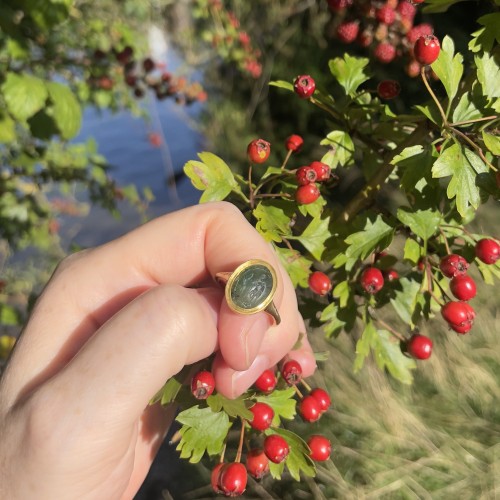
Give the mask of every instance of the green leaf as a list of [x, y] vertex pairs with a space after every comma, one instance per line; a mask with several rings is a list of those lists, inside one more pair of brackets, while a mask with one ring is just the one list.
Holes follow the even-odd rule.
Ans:
[[432, 167], [432, 174], [434, 178], [451, 177], [447, 190], [447, 195], [450, 200], [456, 197], [456, 203], [458, 211], [464, 218], [467, 214], [468, 207], [471, 206], [477, 209], [481, 201], [479, 189], [476, 185], [476, 178], [477, 174], [487, 172], [488, 168], [476, 154], [468, 149], [464, 149], [460, 144], [454, 144], [443, 151]]
[[150, 405], [160, 401], [163, 406], [170, 403], [174, 400], [182, 386], [182, 383], [178, 381], [175, 377], [171, 377], [150, 401]]
[[312, 263], [309, 259], [303, 257], [299, 251], [286, 248], [275, 247], [275, 251], [277, 252], [281, 262], [282, 263], [290, 278], [294, 287], [308, 287], [308, 280], [310, 273], [310, 267]]
[[274, 86], [280, 88], [286, 89], [287, 90], [294, 91], [293, 84], [289, 82], [281, 80], [276, 80], [278, 81], [273, 81], [269, 82], [270, 87], [271, 86]]
[[477, 67], [477, 77], [481, 84], [483, 90], [483, 94], [487, 99], [491, 100], [494, 98], [500, 97], [500, 68], [494, 56], [487, 53], [482, 54], [484, 55], [474, 57]]
[[353, 57], [346, 53], [343, 58], [336, 58], [329, 61], [329, 67], [332, 74], [338, 81], [339, 83], [345, 90], [348, 95], [354, 96], [359, 86], [370, 78], [364, 70], [369, 65], [369, 58], [361, 58]]
[[326, 204], [326, 200], [321, 196], [312, 203], [307, 204], [303, 205], [298, 205], [297, 209], [298, 208], [300, 212], [304, 217], [309, 216], [315, 218], [319, 218], [323, 212], [323, 209]]
[[180, 457], [189, 459], [190, 463], [196, 463], [200, 461], [206, 451], [210, 455], [215, 455], [221, 452], [228, 432], [232, 425], [226, 413], [222, 412], [214, 412], [209, 408], [200, 409], [197, 405], [179, 413], [176, 420], [183, 425], [180, 430], [181, 440], [177, 446], [177, 451], [180, 451]]
[[477, 23], [483, 26], [482, 28], [472, 34], [472, 38], [469, 44], [469, 49], [475, 53], [482, 51], [487, 52], [491, 51], [495, 42], [500, 43], [500, 13], [496, 12], [494, 13], [487, 14], [477, 19]]
[[320, 316], [320, 321], [325, 323], [322, 328], [326, 337], [329, 338], [336, 335], [340, 333], [347, 323], [338, 317], [339, 309], [335, 303], [331, 303], [323, 310]]
[[329, 165], [332, 169], [337, 167], [338, 164], [345, 166], [351, 162], [354, 152], [354, 144], [350, 135], [346, 132], [340, 130], [336, 130], [329, 133], [320, 143], [322, 145], [330, 146], [330, 150], [323, 157], [321, 161]]
[[[314, 477], [316, 473], [316, 468], [314, 462], [309, 456], [310, 450], [306, 442], [299, 436], [293, 432], [282, 428], [275, 428], [273, 427], [265, 432], [266, 435], [278, 434], [285, 439], [289, 446], [290, 451], [284, 463], [293, 479], [300, 482], [300, 474], [301, 472], [310, 477]], [[271, 473], [275, 479], [279, 479], [284, 468], [277, 466], [279, 467], [270, 467]]]
[[247, 420], [251, 420], [253, 416], [252, 412], [247, 407], [245, 403], [246, 397], [242, 396], [234, 399], [229, 399], [219, 393], [208, 396], [206, 401], [210, 408], [215, 412], [223, 411], [229, 415], [229, 417], [238, 417]]
[[377, 332], [372, 322], [370, 321], [366, 323], [361, 336], [357, 342], [355, 351], [356, 355], [354, 362], [353, 369], [354, 373], [358, 373], [363, 367], [366, 359], [370, 353], [371, 347], [374, 342], [374, 339], [377, 334]]
[[0, 143], [8, 143], [14, 141], [16, 138], [15, 122], [13, 121], [11, 117], [6, 114], [2, 114], [4, 115], [0, 115]]
[[450, 102], [451, 102], [457, 93], [459, 84], [463, 73], [463, 58], [461, 54], [454, 54], [455, 47], [453, 41], [449, 36], [445, 36], [441, 43], [441, 48], [438, 59], [431, 65], [432, 68], [444, 86]]
[[455, 107], [454, 107], [452, 119], [454, 123], [472, 120], [482, 117], [482, 113], [481, 112], [470, 98], [471, 97], [469, 93], [464, 93]]
[[495, 155], [500, 155], [500, 137], [488, 133], [483, 130], [482, 135], [485, 146]]
[[200, 190], [204, 191], [200, 199], [200, 203], [223, 200], [229, 195], [232, 190], [239, 190], [239, 187], [228, 165], [220, 157], [208, 152], [198, 153], [198, 155], [202, 162], [193, 160], [187, 162], [184, 167], [184, 171], [191, 180], [194, 187]]
[[276, 426], [280, 425], [282, 419], [292, 420], [296, 414], [296, 401], [294, 397], [296, 393], [295, 389], [293, 387], [282, 390], [276, 390], [267, 395], [260, 395], [255, 397], [256, 401], [262, 402], [268, 404], [274, 411], [274, 417], [272, 425]]
[[433, 102], [427, 105], [416, 105], [415, 108], [419, 111], [426, 117], [434, 123], [441, 125], [442, 121], [441, 115], [436, 105]]
[[401, 208], [397, 210], [397, 218], [404, 224], [409, 227], [412, 232], [421, 238], [426, 242], [431, 237], [435, 234], [437, 230], [442, 218], [440, 213], [429, 209], [427, 210], [418, 210], [411, 212]]
[[52, 117], [57, 125], [61, 135], [65, 139], [70, 139], [78, 133], [81, 127], [82, 113], [80, 105], [77, 99], [68, 86], [54, 82], [49, 82], [47, 85], [49, 96], [53, 104], [52, 107], [53, 110]]
[[4, 326], [17, 326], [21, 324], [22, 320], [21, 315], [19, 311], [13, 307], [7, 304], [0, 304], [0, 324]]
[[257, 205], [253, 212], [254, 217], [257, 219], [256, 228], [266, 241], [282, 242], [283, 236], [288, 237], [291, 233], [291, 219], [293, 215], [293, 210], [294, 204], [288, 201], [279, 200], [271, 202], [262, 202]]
[[421, 256], [421, 247], [418, 242], [411, 238], [407, 238], [405, 242], [404, 251], [404, 260], [408, 260], [414, 264], [417, 264]]
[[395, 290], [395, 297], [390, 300], [392, 305], [401, 319], [402, 319], [404, 323], [413, 327], [412, 317], [417, 303], [418, 297], [420, 294], [421, 284], [414, 280], [409, 279], [403, 276], [399, 281], [402, 290]]
[[332, 292], [333, 297], [339, 300], [339, 304], [340, 308], [346, 307], [350, 294], [349, 281], [345, 280], [338, 283], [334, 288]]
[[13, 117], [20, 121], [24, 121], [35, 114], [44, 106], [48, 96], [47, 88], [43, 80], [27, 74], [17, 74], [9, 72], [6, 77], [5, 83], [2, 86], [5, 102], [9, 111]]
[[325, 248], [325, 242], [331, 236], [328, 228], [330, 219], [329, 217], [323, 219], [317, 218], [313, 219], [300, 236], [294, 236], [293, 239], [297, 239], [311, 254], [316, 260], [320, 261]]
[[389, 245], [392, 240], [394, 233], [394, 229], [383, 221], [382, 217], [378, 215], [373, 224], [368, 218], [363, 230], [349, 235], [344, 241], [349, 245], [345, 253], [347, 257], [345, 268], [349, 271], [358, 260], [363, 260], [378, 247], [385, 248]]

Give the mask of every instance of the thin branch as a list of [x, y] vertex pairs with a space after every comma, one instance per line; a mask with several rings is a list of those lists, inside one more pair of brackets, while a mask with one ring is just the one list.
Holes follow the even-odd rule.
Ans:
[[444, 126], [447, 126], [448, 124], [447, 118], [445, 113], [439, 101], [431, 88], [426, 76], [425, 71], [425, 67], [424, 65], [421, 69], [421, 76], [424, 83], [428, 91], [438, 108], [440, 112], [443, 122]]
[[449, 256], [451, 253], [450, 248], [446, 237], [444, 233], [444, 232], [440, 226], [439, 229], [439, 230], [443, 238], [447, 253]]

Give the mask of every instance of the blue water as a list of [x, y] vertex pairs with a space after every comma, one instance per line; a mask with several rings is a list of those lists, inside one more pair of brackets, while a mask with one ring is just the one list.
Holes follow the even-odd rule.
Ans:
[[[140, 192], [145, 187], [150, 187], [155, 197], [147, 212], [150, 218], [187, 206], [197, 203], [201, 193], [193, 188], [188, 178], [182, 176], [174, 183], [168, 183], [168, 179], [172, 180], [174, 175], [182, 173], [182, 168], [187, 161], [197, 158], [196, 153], [205, 149], [203, 136], [196, 128], [196, 121], [202, 105], [198, 103], [187, 106], [176, 104], [173, 99], [158, 101], [152, 95], [143, 99], [143, 106], [149, 116], [149, 120], [134, 117], [131, 113], [123, 111], [115, 114], [90, 108], [84, 111], [82, 128], [75, 142], [84, 141], [91, 137], [95, 139], [98, 145], [98, 150], [113, 167], [110, 174], [120, 185], [135, 184]], [[92, 207], [88, 216], [63, 221], [61, 233], [65, 241], [85, 247], [103, 243], [120, 235], [140, 224], [141, 220], [137, 212], [125, 203], [120, 202], [119, 207], [122, 217], [118, 220], [106, 211], [97, 207]], [[162, 139], [162, 144], [158, 147], [153, 146], [147, 137], [150, 132], [158, 133]], [[173, 63], [169, 60], [169, 70], [179, 65], [176, 57]]]

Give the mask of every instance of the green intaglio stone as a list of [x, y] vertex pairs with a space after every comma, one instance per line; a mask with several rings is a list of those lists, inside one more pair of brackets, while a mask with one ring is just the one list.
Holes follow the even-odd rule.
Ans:
[[263, 303], [272, 291], [273, 287], [273, 277], [269, 269], [262, 265], [257, 264], [249, 267], [241, 272], [234, 281], [231, 288], [231, 299], [235, 305], [243, 309], [252, 309], [257, 307]]

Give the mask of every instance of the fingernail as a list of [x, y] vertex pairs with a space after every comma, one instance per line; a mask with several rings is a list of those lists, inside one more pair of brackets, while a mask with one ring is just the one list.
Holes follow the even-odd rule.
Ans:
[[245, 356], [246, 366], [250, 367], [258, 353], [264, 336], [267, 331], [273, 323], [272, 318], [266, 313], [263, 312], [256, 315], [254, 322], [249, 327], [245, 335]]

